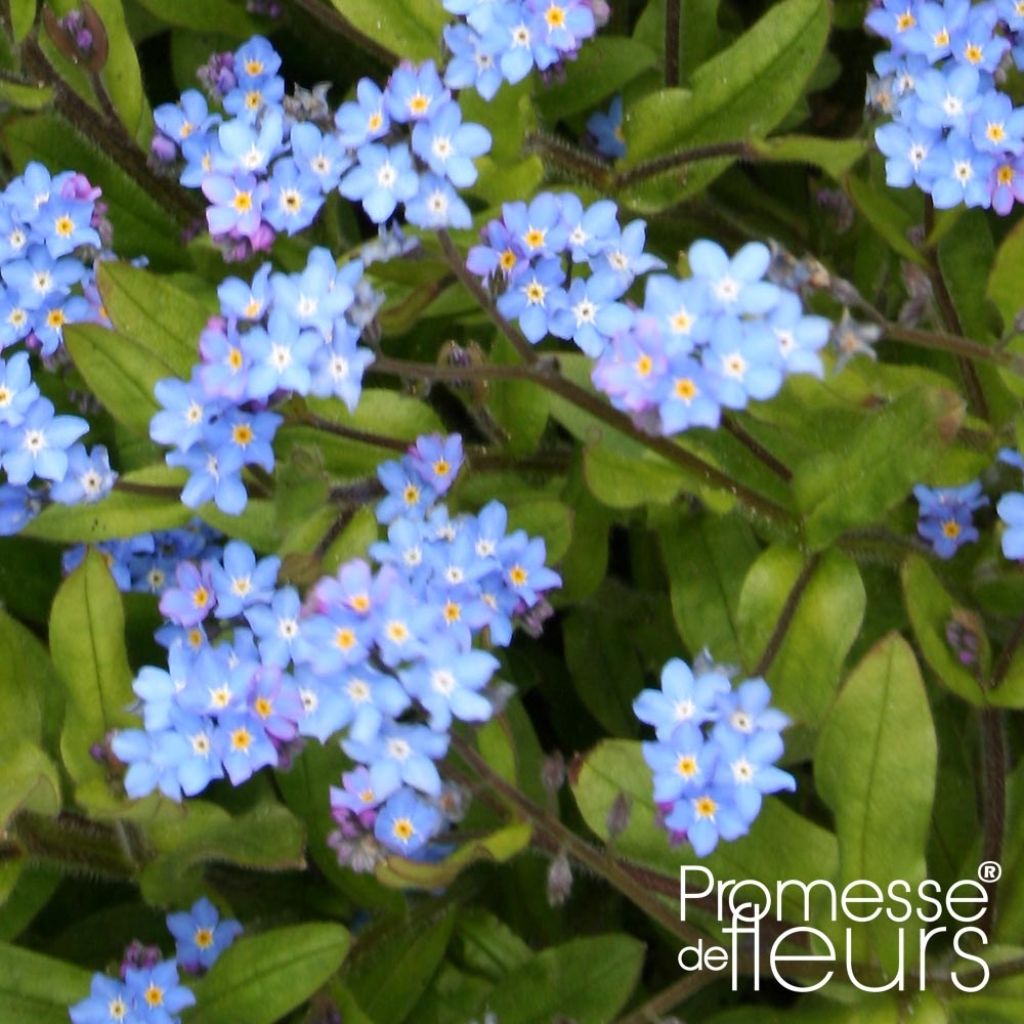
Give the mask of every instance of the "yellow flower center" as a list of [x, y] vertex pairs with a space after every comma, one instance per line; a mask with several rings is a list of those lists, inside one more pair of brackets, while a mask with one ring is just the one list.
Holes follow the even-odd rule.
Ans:
[[713, 819], [717, 810], [717, 804], [715, 800], [707, 794], [694, 800], [694, 809], [698, 819]]
[[214, 940], [214, 934], [213, 930], [209, 928], [200, 927], [196, 929], [194, 936], [194, 944], [200, 949], [206, 949], [212, 947]]
[[237, 371], [241, 369], [243, 365], [243, 355], [240, 349], [236, 347], [232, 347], [229, 351], [227, 361], [229, 366], [233, 371]]
[[231, 734], [230, 738], [231, 750], [248, 753], [252, 742], [252, 735], [247, 728], [243, 727], [236, 728]]
[[517, 258], [513, 250], [509, 249], [505, 249], [499, 256], [499, 264], [502, 270], [506, 273], [510, 272], [516, 266]]
[[337, 630], [335, 636], [335, 644], [341, 651], [350, 651], [356, 644], [356, 637], [354, 631], [349, 628], [342, 627]]
[[692, 379], [686, 378], [678, 378], [674, 384], [674, 394], [679, 398], [685, 401], [690, 401], [697, 395], [698, 390]]
[[653, 366], [653, 361], [648, 354], [642, 354], [635, 362], [634, 367], [636, 372], [639, 377], [646, 377], [652, 372]]
[[410, 819], [403, 817], [395, 820], [392, 827], [393, 835], [402, 842], [408, 842], [415, 835], [416, 830]]
[[1010, 185], [1013, 181], [1014, 177], [1014, 173], [1013, 169], [1010, 165], [1004, 164], [997, 169], [997, 180], [998, 184], [1006, 186]]
[[683, 755], [678, 758], [676, 768], [677, 774], [686, 779], [690, 779], [697, 775], [699, 770], [697, 759], [691, 755]]
[[942, 525], [942, 530], [945, 537], [951, 540], [955, 540], [961, 533], [961, 528], [955, 520], [945, 520]]
[[201, 585], [193, 591], [192, 600], [194, 607], [199, 608], [204, 608], [208, 604], [209, 598], [209, 591]]
[[272, 702], [267, 698], [262, 696], [257, 698], [254, 704], [254, 710], [261, 719], [266, 719], [273, 713], [273, 707]]
[[239, 213], [247, 213], [252, 209], [253, 203], [252, 193], [245, 191], [237, 191], [232, 201], [233, 208]]
[[75, 226], [73, 221], [68, 215], [62, 215], [55, 220], [54, 228], [57, 235], [63, 238], [69, 238], [74, 230]]
[[244, 423], [234, 425], [232, 432], [232, 439], [234, 443], [240, 447], [246, 447], [254, 440], [254, 433], [251, 426]]
[[509, 571], [509, 578], [515, 586], [523, 586], [526, 582], [528, 578], [528, 573], [522, 565], [516, 564]]
[[151, 982], [144, 992], [144, 1000], [150, 1008], [155, 1008], [159, 1006], [163, 1003], [164, 993], [163, 989]]

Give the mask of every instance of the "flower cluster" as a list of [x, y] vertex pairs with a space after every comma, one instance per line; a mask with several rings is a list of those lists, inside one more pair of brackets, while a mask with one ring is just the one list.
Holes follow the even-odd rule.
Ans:
[[646, 279], [643, 305], [638, 309], [622, 300], [637, 276], [665, 268], [663, 262], [644, 252], [645, 224], [638, 220], [620, 228], [614, 203], [603, 199], [586, 208], [575, 195], [542, 193], [530, 203], [506, 203], [502, 218], [484, 227], [484, 243], [470, 250], [467, 266], [482, 278], [499, 277], [504, 287], [496, 303], [505, 317], [517, 319], [526, 339], [536, 344], [549, 334], [572, 341], [597, 362], [592, 375], [596, 386], [649, 429], [670, 435], [694, 426], [717, 427], [723, 409], [742, 409], [750, 400], [774, 397], [788, 373], [824, 374], [819, 350], [827, 343], [831, 327], [825, 318], [807, 315], [797, 292], [763, 279], [772, 260], [768, 247], [754, 242], [743, 247], [732, 258], [713, 241], [695, 241], [688, 253], [691, 276], [686, 279], [655, 273]]
[[547, 73], [566, 60], [573, 59], [584, 41], [594, 35], [598, 24], [593, 0], [444, 0], [444, 9], [465, 19], [445, 28], [444, 38], [451, 55], [445, 74], [445, 83], [454, 89], [473, 88], [489, 101], [496, 94], [502, 82], [518, 83], [535, 68]]
[[973, 512], [989, 503], [988, 498], [982, 494], [981, 481], [974, 481], [961, 487], [932, 489], [922, 485], [916, 485], [913, 490], [919, 506], [919, 515], [917, 525], [918, 534], [932, 545], [934, 553], [944, 559], [952, 558], [959, 548], [966, 543], [977, 541], [979, 534], [973, 523]]
[[216, 54], [202, 76], [224, 112], [212, 111], [199, 90], [187, 90], [176, 104], [161, 105], [153, 114], [159, 131], [153, 143], [156, 154], [167, 161], [182, 158], [181, 183], [201, 189], [208, 202], [207, 223], [212, 236], [223, 243], [230, 259], [269, 248], [277, 232], [292, 234], [309, 226], [331, 191], [361, 202], [366, 214], [378, 225], [388, 221], [402, 203], [407, 221], [422, 227], [470, 226], [469, 209], [456, 191], [477, 181], [474, 159], [490, 151], [491, 135], [480, 125], [463, 123], [461, 110], [431, 60], [417, 66], [405, 62], [394, 71], [383, 91], [368, 77], [358, 83], [355, 99], [344, 103], [333, 115], [321, 91], [285, 98], [280, 58], [266, 38], [253, 37], [233, 54]]
[[178, 564], [175, 586], [165, 589], [159, 607], [170, 623], [157, 636], [169, 649], [168, 669], [144, 668], [133, 684], [142, 706], [144, 729], [119, 732], [111, 741], [114, 754], [129, 766], [124, 785], [131, 797], [157, 790], [174, 799], [198, 794], [211, 780], [227, 776], [235, 786], [266, 765], [283, 765], [297, 738], [327, 739], [344, 730], [344, 752], [359, 766], [332, 796], [335, 813], [349, 828], [372, 827], [380, 844], [407, 854], [417, 852], [442, 826], [442, 785], [436, 763], [446, 755], [452, 721], [480, 722], [492, 717], [493, 703], [484, 692], [500, 664], [493, 655], [472, 645], [484, 633], [491, 644], [509, 644], [516, 618], [540, 621], [544, 592], [560, 584], [560, 577], [545, 566], [545, 543], [520, 531], [508, 532], [505, 506], [493, 501], [477, 515], [452, 516], [441, 502], [463, 463], [460, 437], [422, 437], [401, 461], [381, 465], [378, 480], [386, 493], [376, 509], [379, 521], [388, 525], [388, 538], [370, 548], [377, 568], [357, 558], [317, 583], [303, 603], [296, 588], [277, 586], [278, 558], [259, 559], [243, 542], [229, 541], [221, 559]]
[[292, 274], [274, 273], [266, 263], [249, 282], [229, 277], [218, 287], [222, 314], [210, 321], [199, 340], [201, 359], [188, 382], [170, 378], [156, 384], [156, 396], [162, 408], [151, 420], [150, 433], [154, 441], [174, 448], [166, 456], [167, 465], [185, 468], [190, 475], [182, 493], [182, 502], [193, 508], [211, 500], [226, 514], [239, 514], [249, 498], [241, 475], [246, 467], [256, 466], [268, 472], [274, 468], [273, 438], [283, 418], [269, 409], [273, 402], [290, 394], [339, 397], [352, 409], [359, 400], [363, 373], [374, 354], [358, 344], [362, 329], [375, 313], [378, 299], [363, 279], [363, 262], [354, 259], [339, 270], [327, 249], [313, 248], [303, 271]]
[[92, 979], [90, 995], [68, 1010], [72, 1024], [179, 1024], [181, 1012], [196, 1003], [193, 992], [179, 982], [179, 971], [197, 975], [210, 967], [243, 930], [237, 921], [221, 921], [217, 909], [203, 897], [189, 911], [169, 914], [166, 919], [167, 927], [176, 941], [176, 956], [165, 960], [158, 947], [146, 947], [136, 941], [127, 949], [116, 979], [97, 972]]
[[721, 667], [711, 665], [695, 673], [681, 659], [672, 659], [663, 667], [660, 690], [646, 689], [634, 700], [634, 712], [641, 721], [655, 728], [657, 740], [642, 744], [644, 758], [653, 773], [654, 797], [661, 819], [675, 842], [688, 841], [699, 856], [710, 854], [720, 839], [733, 840], [745, 834], [761, 810], [763, 795], [796, 788], [794, 778], [774, 765], [783, 752], [782, 730], [789, 724], [785, 715], [770, 706], [771, 691], [763, 679], [746, 679], [734, 687]]
[[[104, 322], [93, 266], [110, 234], [99, 192], [83, 175], [71, 171], [52, 176], [42, 164], [32, 163], [0, 193], [0, 466], [0, 536], [18, 532], [48, 502], [67, 504], [98, 500], [114, 485], [107, 450], [99, 445], [90, 452], [78, 441], [90, 428], [82, 417], [61, 415], [33, 380], [29, 352], [37, 352], [50, 364], [62, 359], [63, 326], [76, 322]], [[9, 351], [21, 342], [26, 349]]]
[[886, 157], [887, 182], [894, 187], [916, 186], [931, 196], [936, 208], [950, 208], [962, 203], [1007, 214], [1024, 196], [1024, 109], [1014, 107], [1011, 97], [999, 87], [1002, 66], [1008, 61], [1024, 68], [1024, 47], [1020, 31], [1024, 26], [1024, 6], [1014, 0], [987, 0], [975, 4], [968, 0], [884, 0], [868, 14], [866, 25], [888, 41], [891, 49], [876, 56], [875, 67], [881, 79], [869, 84], [869, 100], [893, 119], [876, 130], [876, 143]]
[[[221, 535], [197, 519], [187, 527], [135, 535], [130, 538], [100, 542], [95, 546], [102, 556], [120, 591], [161, 594], [175, 578], [178, 564], [185, 560], [208, 560], [220, 558], [222, 553]], [[65, 574], [72, 572], [84, 559], [87, 549], [85, 545], [78, 545], [67, 550], [62, 558], [62, 567]]]

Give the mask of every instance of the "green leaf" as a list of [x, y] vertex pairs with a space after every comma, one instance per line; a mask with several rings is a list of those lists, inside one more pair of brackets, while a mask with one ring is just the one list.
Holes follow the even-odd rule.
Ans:
[[[861, 879], [877, 882], [884, 891], [893, 879], [904, 880], [914, 887], [928, 875], [925, 857], [937, 771], [937, 740], [929, 703], [912, 649], [897, 633], [890, 633], [871, 650], [848, 677], [820, 735], [815, 764], [815, 777], [819, 793], [834, 813], [840, 853], [839, 886]], [[882, 917], [854, 930], [854, 958], [864, 961], [874, 952], [888, 971], [895, 971], [900, 927]], [[917, 950], [907, 956], [914, 962]]]
[[35, 661], [30, 659], [35, 652], [29, 650], [29, 644], [34, 642], [34, 637], [24, 631], [23, 627], [0, 609], [0, 749], [8, 749], [10, 745], [19, 740], [38, 742], [42, 731], [40, 690], [52, 684], [52, 671], [45, 678], [33, 671], [36, 667]]
[[346, 983], [363, 1011], [377, 1024], [396, 1024], [411, 1019], [409, 1015], [444, 956], [451, 936], [455, 920], [454, 907], [435, 909], [430, 918], [392, 920], [362, 934], [356, 952], [349, 965]]
[[201, 868], [212, 862], [232, 864], [252, 870], [273, 870], [296, 869], [304, 867], [305, 830], [301, 822], [286, 808], [279, 804], [264, 802], [245, 814], [234, 816], [216, 805], [203, 801], [189, 801], [184, 813], [163, 815], [152, 821], [146, 829], [147, 837], [159, 855], [143, 869], [142, 887], [150, 903], [164, 905], [192, 898], [201, 892]]
[[[670, 846], [668, 834], [656, 816], [651, 771], [643, 760], [640, 743], [607, 739], [584, 756], [571, 790], [587, 825], [618, 854], [678, 881], [680, 865], [705, 865], [717, 878], [758, 879], [773, 891], [777, 882], [789, 879], [808, 881], [831, 877], [839, 866], [836, 837], [772, 797], [767, 798], [748, 835], [734, 842], [722, 843], [706, 858], [698, 858], [688, 846]], [[609, 836], [608, 813], [625, 797], [630, 811], [625, 830], [613, 838]], [[802, 902], [788, 890], [783, 905], [788, 917], [795, 920], [802, 916]]]
[[730, 663], [739, 659], [740, 647], [736, 617], [743, 580], [758, 551], [758, 546], [750, 527], [736, 515], [718, 516], [703, 514], [690, 519], [667, 524], [659, 532], [665, 568], [669, 578], [672, 608], [680, 635], [693, 654], [707, 647], [719, 661]]
[[148, 436], [150, 419], [159, 409], [154, 393], [156, 382], [175, 375], [168, 364], [133, 339], [96, 324], [79, 323], [70, 325], [64, 330], [64, 342], [77, 368], [94, 394], [115, 419], [144, 436]]
[[380, 46], [390, 51], [397, 63], [400, 58], [415, 61], [438, 57], [442, 31], [449, 18], [441, 5], [432, 0], [331, 0], [335, 8], [353, 25]]
[[393, 854], [376, 867], [375, 876], [380, 883], [393, 888], [434, 890], [450, 885], [466, 868], [480, 861], [499, 863], [506, 861], [522, 851], [529, 843], [531, 832], [530, 826], [523, 823], [508, 826], [478, 839], [461, 844], [456, 852], [437, 861], [414, 861]]
[[[782, 121], [804, 91], [823, 50], [829, 30], [829, 5], [826, 0], [786, 0], [776, 5], [730, 47], [711, 58], [693, 73], [690, 89], [667, 89], [651, 94], [626, 109], [623, 121], [628, 153], [623, 165], [633, 167], [649, 159], [691, 147], [724, 141], [738, 141], [763, 137]], [[730, 159], [716, 159], [686, 166], [628, 190], [628, 202], [642, 212], [653, 212], [676, 203], [702, 189], [729, 165]]]
[[655, 65], [657, 56], [648, 46], [626, 37], [600, 35], [581, 48], [576, 59], [566, 65], [565, 80], [540, 91], [537, 100], [538, 107], [549, 123], [593, 108], [606, 98], [620, 91], [624, 86]]
[[104, 261], [97, 266], [97, 281], [105, 308], [115, 330], [155, 356], [181, 379], [188, 379], [199, 358], [198, 345], [199, 337], [210, 316], [217, 312], [216, 298], [211, 295], [212, 302], [204, 297], [207, 287], [199, 278], [185, 277], [176, 279], [135, 267], [128, 263]]
[[[136, 49], [127, 26], [122, 0], [92, 0], [92, 4], [101, 19], [108, 42], [108, 56], [100, 74], [103, 85], [126, 130], [141, 144], [146, 145], [152, 132], [151, 115], [144, 91]], [[63, 16], [77, 7], [77, 0], [47, 0], [58, 15]], [[67, 67], [67, 60], [60, 60], [61, 64]]]
[[68, 1007], [80, 1001], [89, 994], [91, 975], [84, 969], [49, 957], [4, 943], [0, 943], [0, 1019], [6, 1024], [68, 1024]]
[[560, 501], [539, 498], [535, 500], [508, 502], [508, 531], [523, 529], [532, 537], [540, 537], [544, 539], [546, 547], [546, 561], [550, 565], [559, 561], [568, 549], [572, 538], [573, 522], [572, 510]]
[[859, 138], [843, 139], [832, 139], [803, 135], [785, 135], [754, 143], [759, 159], [767, 162], [790, 163], [803, 163], [819, 168], [838, 181], [869, 151], [871, 145], [868, 140]]
[[840, 453], [822, 453], [799, 464], [794, 470], [793, 488], [796, 502], [804, 517], [806, 540], [813, 550], [821, 550], [844, 530], [877, 522], [890, 509], [909, 494], [914, 484], [925, 478], [957, 432], [964, 416], [963, 401], [952, 392], [922, 388], [904, 393], [874, 415], [851, 436], [847, 449]]
[[340, 967], [348, 951], [350, 936], [346, 929], [337, 924], [316, 923], [279, 928], [259, 935], [243, 937], [225, 951], [207, 976], [194, 985], [196, 1005], [183, 1014], [183, 1024], [273, 1024], [308, 1000]]
[[996, 253], [986, 285], [986, 295], [995, 305], [1002, 317], [1004, 324], [1011, 325], [1024, 307], [1019, 285], [1024, 269], [1024, 222], [1018, 222], [1004, 237]]
[[[858, 635], [866, 607], [866, 592], [855, 562], [834, 549], [828, 552], [814, 569], [796, 605], [782, 641], [766, 675], [773, 688], [773, 702], [796, 720], [815, 727], [820, 723], [831, 704], [841, 676], [844, 660]], [[744, 579], [737, 616], [745, 667], [754, 668], [772, 636], [807, 561], [797, 550], [775, 545], [763, 552]]]
[[964, 333], [977, 340], [985, 340], [998, 330], [995, 313], [986, 296], [986, 287], [995, 256], [994, 246], [988, 220], [983, 211], [975, 209], [965, 211], [958, 220], [955, 230], [945, 235], [938, 246], [938, 259], [941, 273]]
[[637, 455], [626, 455], [614, 449], [609, 443], [593, 444], [584, 449], [584, 476], [591, 493], [603, 504], [612, 509], [632, 509], [647, 504], [667, 505], [672, 502], [687, 485], [687, 477], [681, 469], [637, 445]]
[[36, 16], [37, 4], [36, 0], [10, 0], [10, 16], [14, 39], [14, 43], [20, 43], [27, 36], [33, 25]]
[[61, 793], [60, 780], [55, 766], [39, 747], [30, 742], [22, 741], [4, 745], [4, 758], [0, 766], [0, 830], [4, 829], [14, 815], [24, 809], [47, 815], [54, 815], [61, 809]]
[[194, 516], [193, 511], [182, 504], [178, 497], [142, 495], [115, 490], [105, 498], [93, 504], [65, 505], [52, 504], [23, 529], [21, 536], [31, 537], [63, 543], [96, 543], [106, 540], [129, 537], [142, 533], [185, 526]]
[[133, 724], [132, 716], [126, 710], [134, 698], [131, 687], [132, 673], [127, 660], [124, 635], [124, 617], [121, 595], [99, 552], [90, 549], [82, 563], [62, 584], [55, 597], [50, 620], [50, 645], [54, 664], [66, 688], [67, 700], [65, 721], [60, 744], [65, 767], [76, 783], [105, 778], [105, 769], [90, 756], [92, 744], [102, 743], [109, 730]]
[[218, 33], [239, 39], [244, 39], [258, 33], [261, 25], [244, 11], [243, 7], [229, 0], [177, 0], [171, 5], [158, 0], [136, 0], [141, 6], [167, 24], [197, 32]]
[[946, 628], [957, 614], [966, 610], [958, 608], [924, 558], [913, 554], [904, 562], [901, 572], [904, 600], [918, 646], [926, 662], [943, 685], [963, 699], [976, 706], [984, 705], [987, 701], [978, 679], [959, 662], [946, 639]]
[[926, 261], [920, 250], [909, 240], [908, 233], [920, 220], [920, 216], [909, 211], [906, 206], [897, 201], [888, 189], [859, 177], [851, 176], [846, 179], [846, 190], [859, 211], [872, 226], [897, 254], [921, 266], [926, 266]]
[[616, 1018], [620, 1009], [625, 1005], [637, 983], [644, 958], [644, 944], [625, 935], [614, 934], [576, 939], [538, 954], [506, 976], [487, 996], [485, 1008], [504, 1024], [548, 1024], [562, 1015], [580, 1024], [606, 1024]]
[[458, 958], [467, 968], [493, 981], [499, 980], [515, 969], [525, 964], [533, 955], [528, 944], [497, 917], [481, 907], [476, 906], [465, 909], [459, 916], [456, 928], [455, 945], [458, 950]]

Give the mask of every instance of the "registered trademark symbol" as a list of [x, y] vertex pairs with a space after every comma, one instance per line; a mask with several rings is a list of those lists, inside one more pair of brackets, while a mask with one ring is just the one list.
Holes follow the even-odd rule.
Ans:
[[1002, 867], [998, 862], [992, 861], [985, 861], [979, 865], [977, 873], [979, 880], [986, 883], [991, 883], [998, 882], [1002, 874]]

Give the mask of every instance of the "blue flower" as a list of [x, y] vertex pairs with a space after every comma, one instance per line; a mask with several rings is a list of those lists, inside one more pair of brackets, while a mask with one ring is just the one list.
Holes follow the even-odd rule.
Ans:
[[444, 28], [444, 41], [451, 54], [444, 73], [444, 82], [448, 87], [458, 90], [472, 87], [486, 100], [493, 99], [501, 85], [502, 74], [493, 54], [485, 49], [482, 37], [469, 26], [462, 24], [452, 24]]
[[620, 159], [626, 155], [626, 147], [622, 132], [623, 110], [623, 103], [621, 95], [615, 95], [607, 112], [596, 112], [589, 117], [586, 123], [587, 130], [593, 138], [598, 152], [613, 159]]
[[292, 235], [312, 224], [323, 203], [322, 184], [319, 179], [299, 168], [294, 159], [281, 159], [275, 165], [269, 183], [269, 189], [262, 213], [266, 221], [277, 230]]
[[208, 226], [212, 235], [221, 236], [231, 233], [250, 238], [254, 236], [262, 221], [262, 206], [268, 192], [268, 183], [259, 181], [251, 174], [230, 176], [225, 174], [211, 174], [203, 179], [202, 188], [204, 194], [211, 203], [206, 212]]
[[368, 743], [360, 743], [350, 739], [343, 741], [342, 747], [349, 756], [368, 767], [374, 790], [380, 798], [387, 798], [404, 784], [430, 796], [438, 796], [441, 790], [441, 782], [435, 762], [446, 755], [449, 743], [447, 734], [435, 732], [425, 726], [392, 724], [384, 728], [376, 739]]
[[678, 801], [664, 819], [665, 826], [674, 832], [685, 833], [687, 839], [698, 856], [706, 856], [714, 850], [720, 839], [734, 840], [746, 834], [749, 826], [736, 805], [736, 791], [733, 787], [713, 784], [693, 795]]
[[141, 1019], [134, 1011], [134, 996], [125, 983], [97, 973], [92, 978], [90, 988], [90, 996], [70, 1007], [69, 1014], [72, 1024], [140, 1024]]
[[221, 151], [230, 161], [221, 168], [231, 173], [253, 174], [260, 175], [265, 173], [272, 159], [281, 151], [284, 131], [283, 115], [272, 109], [262, 120], [258, 127], [238, 120], [229, 121], [220, 125], [218, 129], [218, 137]]
[[399, 123], [418, 122], [432, 117], [437, 109], [450, 95], [440, 79], [435, 63], [429, 60], [417, 67], [405, 62], [391, 75], [384, 98], [386, 108], [393, 121]]
[[279, 390], [291, 390], [304, 395], [309, 392], [311, 381], [311, 364], [315, 354], [322, 344], [322, 338], [314, 331], [302, 330], [294, 318], [281, 308], [274, 308], [270, 315], [267, 329], [258, 327], [248, 332], [241, 341], [243, 350], [252, 363], [248, 377], [247, 392], [249, 398], [264, 399]]
[[497, 306], [502, 315], [510, 319], [517, 319], [525, 337], [532, 343], [539, 343], [549, 332], [549, 319], [552, 313], [566, 302], [563, 286], [566, 274], [559, 259], [543, 259], [531, 270], [522, 275], [511, 289], [499, 297]]
[[207, 898], [203, 897], [195, 903], [189, 911], [168, 914], [166, 920], [168, 929], [176, 941], [176, 958], [183, 970], [193, 972], [208, 970], [242, 932], [242, 926], [235, 920], [221, 920], [218, 911]]
[[783, 754], [783, 742], [778, 732], [760, 731], [748, 736], [733, 732], [722, 732], [716, 738], [720, 746], [720, 755], [716, 771], [716, 781], [724, 787], [732, 787], [735, 808], [746, 823], [751, 824], [760, 812], [764, 795], [784, 791], [796, 791], [796, 782], [792, 775], [776, 767], [775, 763]]
[[205, 98], [198, 90], [190, 89], [182, 93], [178, 103], [165, 103], [156, 108], [153, 113], [155, 125], [163, 134], [180, 146], [193, 136], [206, 133], [219, 121], [219, 115], [211, 115]]
[[469, 208], [450, 183], [432, 174], [423, 174], [419, 182], [419, 190], [415, 196], [406, 202], [405, 215], [407, 221], [415, 226], [434, 230], [446, 227], [469, 229], [472, 225], [472, 216]]
[[706, 285], [712, 305], [720, 310], [736, 314], [764, 314], [771, 310], [778, 301], [780, 294], [778, 286], [763, 280], [771, 260], [770, 250], [762, 243], [747, 243], [731, 259], [719, 245], [707, 240], [700, 240], [692, 244], [687, 254], [691, 270], [695, 278]]
[[265, 664], [284, 667], [288, 664], [301, 635], [299, 594], [292, 586], [277, 591], [269, 605], [255, 605], [245, 610], [244, 614], [258, 640], [260, 656]]
[[621, 281], [614, 275], [602, 271], [585, 280], [578, 278], [573, 281], [567, 296], [549, 319], [550, 332], [559, 337], [573, 340], [586, 355], [595, 358], [600, 355], [611, 337], [630, 328], [635, 314], [624, 304], [615, 300], [622, 294]]
[[440, 831], [442, 820], [436, 809], [407, 788], [402, 788], [391, 796], [380, 810], [374, 824], [374, 834], [380, 843], [389, 849], [404, 855], [415, 853]]
[[68, 450], [88, 429], [88, 424], [82, 418], [70, 416], [56, 416], [53, 404], [45, 398], [39, 398], [29, 407], [18, 425], [0, 427], [0, 452], [4, 453], [0, 462], [7, 473], [9, 483], [16, 485], [29, 483], [33, 477], [58, 482], [64, 479], [68, 469]]
[[7, 361], [0, 360], [0, 425], [15, 427], [20, 425], [39, 397], [39, 390], [32, 380], [28, 354], [24, 352], [18, 352], [11, 355]]
[[499, 667], [497, 659], [483, 651], [464, 651], [450, 640], [439, 640], [429, 646], [423, 661], [399, 674], [402, 684], [429, 714], [429, 726], [436, 731], [445, 732], [450, 728], [453, 716], [460, 721], [481, 722], [488, 720], [493, 714], [493, 706], [479, 691], [485, 687]]
[[997, 504], [997, 514], [1005, 525], [1001, 540], [1002, 551], [1005, 557], [1012, 560], [1019, 560], [1024, 559], [1024, 494], [1017, 492], [1012, 492], [1003, 496]]
[[690, 724], [699, 726], [716, 718], [718, 695], [731, 689], [728, 679], [719, 672], [708, 672], [695, 677], [687, 664], [679, 658], [672, 658], [661, 670], [661, 690], [645, 689], [633, 702], [634, 714], [643, 722], [654, 727], [659, 741], [667, 744], [682, 726]]
[[50, 487], [49, 496], [53, 501], [63, 504], [94, 503], [108, 494], [113, 487], [117, 477], [110, 467], [109, 454], [105, 446], [97, 446], [90, 452], [80, 443], [68, 450], [68, 467], [64, 478]]
[[139, 1019], [146, 1024], [173, 1024], [182, 1010], [195, 1004], [195, 997], [191, 990], [179, 984], [177, 964], [174, 959], [161, 962], [152, 967], [139, 969], [128, 968], [125, 977], [125, 984], [135, 1003]]
[[503, 222], [509, 233], [514, 237], [521, 252], [529, 259], [558, 256], [562, 253], [568, 237], [568, 229], [562, 220], [560, 199], [552, 193], [544, 192], [535, 197], [528, 205], [522, 202], [507, 203], [503, 205]]
[[403, 142], [390, 148], [379, 144], [365, 144], [356, 151], [358, 164], [346, 173], [339, 186], [340, 193], [347, 198], [361, 201], [368, 216], [376, 223], [384, 223], [394, 212], [398, 204], [414, 197], [418, 189], [418, 179], [408, 147]]
[[255, 554], [250, 546], [241, 541], [233, 540], [225, 546], [222, 563], [211, 563], [209, 571], [209, 578], [215, 594], [217, 615], [221, 618], [234, 618], [252, 605], [268, 603], [273, 596], [281, 561], [279, 557], [268, 557], [257, 562]]
[[477, 172], [472, 160], [487, 153], [491, 147], [491, 134], [479, 124], [462, 123], [462, 112], [457, 102], [447, 101], [438, 106], [428, 119], [421, 120], [414, 126], [412, 134], [412, 150], [438, 175], [447, 177], [457, 188], [471, 186], [477, 179]]
[[303, 175], [317, 181], [322, 192], [326, 194], [336, 187], [342, 173], [353, 163], [338, 138], [332, 134], [325, 135], [313, 124], [306, 122], [293, 125], [290, 132], [290, 140], [294, 161]]
[[932, 489], [922, 485], [915, 485], [914, 493], [919, 505], [918, 534], [930, 542], [935, 553], [943, 559], [951, 558], [963, 544], [977, 540], [979, 535], [972, 521], [972, 515], [975, 510], [988, 504], [988, 498], [983, 495], [980, 481], [974, 481], [961, 487]]
[[371, 79], [362, 78], [357, 85], [357, 100], [344, 103], [340, 106], [335, 116], [335, 124], [338, 130], [338, 139], [342, 145], [353, 149], [380, 138], [387, 134], [390, 128], [390, 120], [385, 105], [385, 95]]
[[948, 209], [962, 202], [969, 206], [988, 207], [991, 203], [991, 176], [995, 166], [995, 158], [989, 154], [978, 152], [968, 138], [953, 133], [946, 141], [944, 145], [937, 148], [928, 159], [929, 169], [934, 175], [931, 192], [934, 205], [940, 209]]

